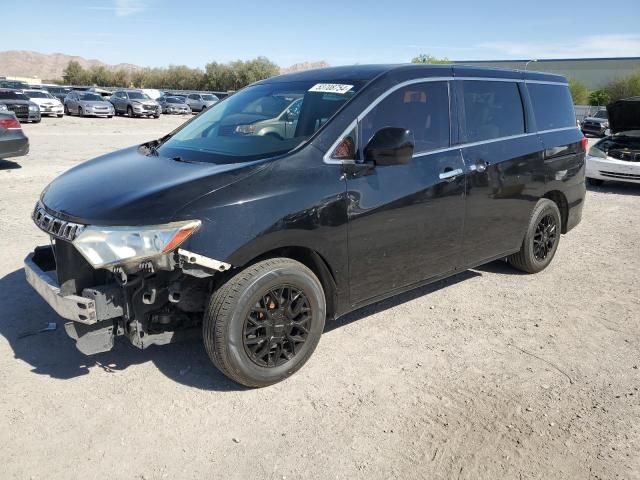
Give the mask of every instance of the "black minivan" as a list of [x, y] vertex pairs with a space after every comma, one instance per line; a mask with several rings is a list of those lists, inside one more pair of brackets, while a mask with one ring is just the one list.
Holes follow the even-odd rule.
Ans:
[[244, 385], [258, 387], [276, 383], [297, 371], [315, 350], [327, 319], [334, 319], [359, 307], [502, 257], [517, 269], [532, 273], [543, 270], [555, 255], [561, 235], [579, 224], [585, 196], [585, 139], [577, 126], [566, 78], [549, 74], [459, 66], [401, 65], [326, 68], [276, 77], [247, 86], [160, 139], [105, 155], [68, 170], [46, 187], [32, 214], [36, 224], [53, 238], [53, 246], [38, 247], [25, 261], [26, 279], [57, 313], [68, 320], [66, 331], [87, 355], [112, 349], [116, 336], [125, 336], [139, 348], [171, 342], [192, 334], [201, 335], [211, 360], [225, 375]]

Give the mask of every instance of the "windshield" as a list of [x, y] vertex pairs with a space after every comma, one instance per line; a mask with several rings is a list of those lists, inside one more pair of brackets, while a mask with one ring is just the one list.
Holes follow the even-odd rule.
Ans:
[[51, 98], [50, 95], [45, 92], [27, 92], [26, 95], [30, 98]]
[[180, 99], [172, 97], [168, 97], [167, 99], [166, 97], [166, 102], [169, 103], [174, 103], [179, 104], [184, 103]]
[[607, 119], [608, 117], [607, 111], [605, 110], [600, 110], [594, 115], [594, 119], [595, 118]]
[[86, 101], [103, 101], [103, 99], [101, 95], [92, 93], [83, 93], [85, 94], [80, 94], [80, 99]]
[[218, 101], [219, 99], [215, 95], [209, 94], [203, 94], [202, 97], [203, 100], [208, 101]]
[[129, 99], [135, 99], [150, 100], [150, 97], [144, 93], [140, 92], [128, 92]]
[[28, 98], [23, 94], [19, 92], [11, 91], [0, 91], [0, 99], [17, 100], [28, 100]]
[[[222, 164], [255, 160], [289, 152], [308, 139], [332, 117], [362, 86], [364, 82], [343, 80], [338, 84], [310, 82], [284, 82], [262, 84], [248, 87], [211, 107], [179, 131], [159, 148], [159, 153], [164, 156], [192, 161]], [[299, 98], [299, 110], [282, 115], [289, 106]]]

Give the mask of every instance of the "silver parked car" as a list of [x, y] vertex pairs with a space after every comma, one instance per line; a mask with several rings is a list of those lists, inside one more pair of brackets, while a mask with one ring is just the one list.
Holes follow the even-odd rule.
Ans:
[[186, 96], [186, 102], [189, 106], [193, 112], [200, 112], [213, 105], [219, 101], [218, 97], [212, 94], [202, 93], [192, 93]]
[[102, 96], [96, 93], [79, 91], [71, 91], [66, 97], [64, 103], [64, 110], [67, 115], [71, 115], [76, 114], [80, 116], [104, 116], [111, 118], [114, 114], [114, 109], [110, 102], [104, 100]]
[[130, 117], [150, 116], [158, 119], [162, 112], [162, 108], [158, 102], [152, 99], [145, 93], [139, 90], [120, 90], [113, 93], [110, 100], [114, 107], [116, 114], [125, 114]]
[[185, 103], [183, 98], [176, 97], [170, 96], [162, 96], [156, 100], [162, 106], [162, 112], [166, 114], [192, 114], [190, 107]]
[[233, 133], [239, 135], [269, 135], [281, 139], [288, 139], [294, 136], [303, 100], [303, 98], [284, 97], [280, 96], [273, 96], [259, 99], [251, 103], [237, 116], [238, 120], [242, 119], [242, 123], [237, 124]]

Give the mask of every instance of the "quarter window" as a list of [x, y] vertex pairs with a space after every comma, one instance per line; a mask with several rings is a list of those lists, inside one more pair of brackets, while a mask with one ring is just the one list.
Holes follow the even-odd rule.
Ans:
[[462, 123], [464, 128], [463, 137], [465, 142], [476, 142], [521, 134], [525, 132], [524, 112], [521, 98], [517, 83], [494, 81], [461, 81], [462, 103], [463, 114]]
[[414, 153], [420, 153], [448, 147], [450, 143], [450, 128], [449, 91], [447, 82], [428, 82], [406, 86], [393, 92], [385, 98], [370, 112], [365, 116], [361, 123], [362, 149], [378, 130], [387, 127], [395, 127], [404, 128], [412, 131], [415, 141]]
[[527, 84], [533, 106], [537, 129], [540, 131], [559, 128], [576, 127], [576, 118], [571, 95], [568, 87], [561, 85], [537, 84]]

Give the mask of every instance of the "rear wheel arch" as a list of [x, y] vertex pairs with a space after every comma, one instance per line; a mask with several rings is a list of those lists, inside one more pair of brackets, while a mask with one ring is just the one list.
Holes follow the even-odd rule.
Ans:
[[569, 208], [567, 199], [565, 195], [561, 191], [553, 190], [546, 193], [543, 197], [552, 201], [556, 204], [560, 212], [561, 220], [561, 233], [567, 233], [567, 228]]

